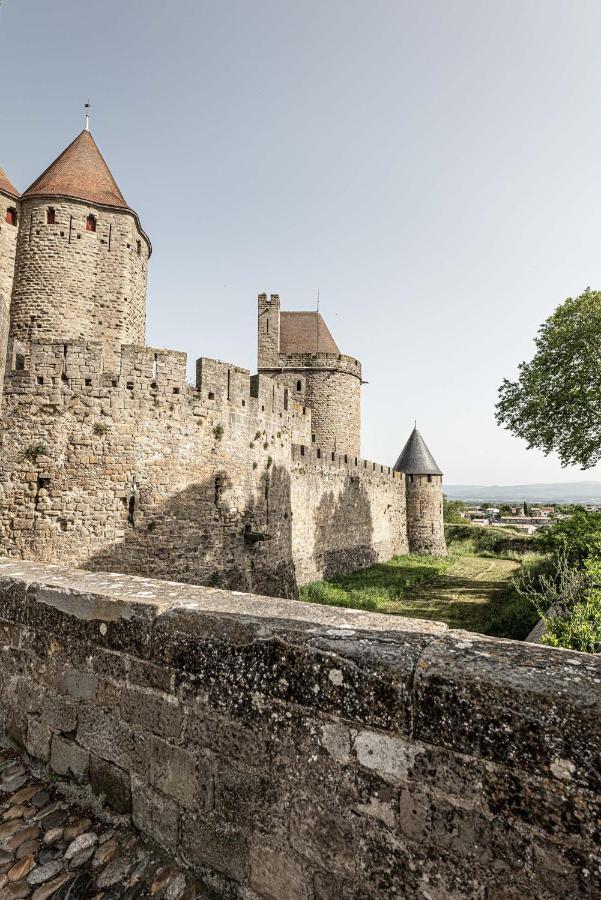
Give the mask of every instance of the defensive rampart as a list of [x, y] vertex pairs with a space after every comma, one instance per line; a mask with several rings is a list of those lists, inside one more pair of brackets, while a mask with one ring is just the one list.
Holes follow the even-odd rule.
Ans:
[[599, 897], [601, 874], [599, 852], [601, 728], [601, 661], [598, 657], [449, 631], [440, 625], [177, 584], [1, 560], [0, 565], [0, 719], [6, 738], [67, 779], [87, 783], [122, 813], [131, 811], [134, 823], [229, 898], [271, 898], [277, 900], [364, 900], [368, 898], [534, 898]]
[[322, 453], [311, 442], [311, 411], [294, 400], [290, 391], [267, 376], [250, 376], [247, 370], [206, 357], [197, 361], [196, 385], [186, 384], [186, 354], [136, 346], [123, 347], [116, 372], [108, 367], [101, 343], [87, 342], [23, 342], [10, 341], [1, 428], [0, 477], [0, 534], [4, 555], [47, 562], [61, 562], [98, 570], [124, 572], [294, 597], [296, 584], [367, 565], [407, 550], [405, 485], [400, 474], [349, 455]]

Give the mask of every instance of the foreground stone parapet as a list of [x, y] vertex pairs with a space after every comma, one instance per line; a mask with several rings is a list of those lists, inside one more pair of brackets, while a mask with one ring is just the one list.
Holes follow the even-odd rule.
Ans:
[[601, 880], [599, 775], [601, 759], [601, 658], [451, 631], [442, 625], [121, 575], [115, 576], [0, 560], [0, 716], [6, 739], [77, 785], [88, 785], [200, 878], [226, 897], [307, 900], [378, 898], [599, 898]]

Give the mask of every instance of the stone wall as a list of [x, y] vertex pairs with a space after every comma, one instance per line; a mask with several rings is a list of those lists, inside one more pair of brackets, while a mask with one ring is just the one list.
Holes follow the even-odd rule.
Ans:
[[289, 392], [274, 381], [220, 361], [199, 359], [196, 386], [187, 385], [185, 354], [139, 347], [124, 347], [118, 370], [110, 371], [100, 343], [12, 342], [6, 378], [0, 452], [0, 534], [4, 555], [207, 584], [294, 597], [299, 582], [354, 569], [406, 549], [404, 482], [387, 468], [347, 456], [316, 453], [311, 444], [311, 411], [291, 400]]
[[410, 552], [423, 554], [443, 556], [447, 553], [444, 530], [443, 509], [443, 488], [441, 475], [406, 475], [407, 497], [407, 526]]
[[446, 630], [443, 625], [123, 576], [92, 574], [5, 560], [0, 562], [0, 720], [7, 740], [52, 768], [59, 778], [86, 783], [124, 813], [131, 809], [134, 824], [212, 885], [221, 897], [249, 900], [380, 900], [386, 898], [518, 900], [600, 896], [601, 658]]
[[404, 476], [388, 467], [347, 454], [338, 454], [308, 447], [294, 446], [293, 450], [292, 483], [292, 507], [293, 511], [292, 550], [298, 584], [303, 584], [349, 572], [388, 560], [395, 555], [409, 552], [408, 546]]
[[[34, 197], [21, 200], [21, 206], [10, 329], [11, 337], [24, 341], [31, 340], [83, 339], [103, 341], [107, 358], [114, 369], [118, 363], [121, 344], [145, 344], [147, 265], [150, 248], [133, 212], [97, 207], [81, 201]], [[96, 218], [96, 231], [86, 230], [88, 214]], [[48, 210], [53, 210], [54, 223], [48, 221]]]
[[15, 254], [17, 241], [18, 221], [16, 226], [6, 222], [7, 209], [13, 209], [17, 210], [18, 204], [15, 198], [0, 192], [0, 377], [4, 370], [5, 358], [8, 338], [10, 305], [13, 282]]

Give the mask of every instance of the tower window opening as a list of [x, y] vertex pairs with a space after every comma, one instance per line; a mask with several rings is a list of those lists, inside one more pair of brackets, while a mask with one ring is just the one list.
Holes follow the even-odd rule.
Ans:
[[431, 483], [433, 479], [432, 480], [432, 475], [429, 474], [427, 477], [428, 482]]
[[158, 357], [156, 353], [153, 355], [152, 374], [152, 379], [156, 381], [157, 373], [157, 367]]
[[89, 214], [86, 219], [86, 230], [92, 232], [96, 232], [97, 221], [95, 216]]
[[132, 494], [129, 499], [128, 504], [128, 523], [131, 527], [135, 527], [135, 508], [136, 500], [135, 495]]
[[296, 388], [297, 392], [300, 392], [302, 388], [302, 382], [299, 380], [297, 380], [296, 384]]
[[25, 358], [24, 354], [20, 353], [16, 353], [15, 358], [15, 363], [14, 367], [16, 371], [21, 371], [25, 370]]
[[47, 224], [55, 224], [56, 222], [56, 216], [55, 209], [53, 208], [48, 208], [47, 211]]
[[8, 208], [6, 212], [5, 219], [6, 223], [13, 226], [17, 226], [17, 213], [15, 208]]
[[141, 256], [142, 246], [141, 242], [139, 239], [136, 246], [138, 256]]

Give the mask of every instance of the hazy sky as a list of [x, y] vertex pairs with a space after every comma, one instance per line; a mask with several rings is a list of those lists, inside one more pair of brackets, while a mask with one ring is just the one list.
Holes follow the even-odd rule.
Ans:
[[283, 0], [4, 0], [0, 13], [0, 163], [22, 191], [81, 130], [86, 95], [93, 100], [92, 131], [130, 205], [137, 210], [155, 248], [149, 269], [148, 343], [186, 351], [191, 362], [202, 354], [256, 368], [256, 293], [279, 292], [285, 309], [312, 309], [319, 287], [322, 311], [341, 349], [363, 361], [363, 455], [392, 464], [403, 446], [415, 417], [449, 483], [551, 481], [601, 477], [601, 470], [564, 469], [495, 426], [493, 412], [498, 384], [531, 352], [536, 328], [566, 296], [601, 286], [601, 4], [596, 0]]

